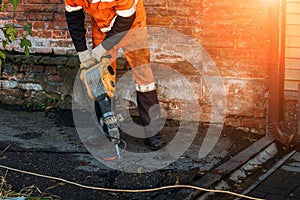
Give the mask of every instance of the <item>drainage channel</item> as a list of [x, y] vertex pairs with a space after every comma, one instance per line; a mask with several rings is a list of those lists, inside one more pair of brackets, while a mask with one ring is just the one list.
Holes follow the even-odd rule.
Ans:
[[[249, 160], [235, 169], [229, 172], [227, 176], [225, 174], [217, 181], [209, 185], [213, 188], [217, 190], [226, 190], [231, 191], [250, 197], [254, 199], [261, 199], [261, 197], [257, 197], [251, 193], [254, 189], [278, 169], [290, 158], [296, 153], [296, 150], [286, 150], [286, 152], [282, 154], [281, 145], [277, 143], [273, 141], [270, 143], [262, 143], [257, 146], [265, 147], [261, 151], [256, 154], [253, 154], [253, 156], [249, 156]], [[225, 200], [233, 199], [235, 200], [246, 199], [238, 196], [226, 195], [214, 193], [204, 193], [194, 198], [190, 198], [188, 199], [203, 200], [207, 200], [212, 199], [216, 200], [220, 199]], [[252, 144], [255, 146], [258, 144]], [[245, 151], [248, 152], [247, 148]], [[265, 140], [264, 138], [261, 140]], [[260, 143], [260, 141], [257, 142]]]
[[[290, 158], [296, 153], [296, 150], [293, 150], [293, 151], [287, 154], [280, 160], [270, 169], [265, 173], [259, 177], [256, 181], [245, 190], [241, 193], [244, 195], [246, 195], [248, 194], [252, 191], [260, 184], [265, 180], [273, 173], [278, 169]], [[238, 200], [241, 198], [236, 198], [233, 200]]]
[[[251, 169], [251, 165], [255, 166], [254, 161], [258, 164], [258, 160], [261, 160], [261, 163], [265, 162], [277, 154], [276, 147], [274, 143], [274, 139], [266, 136], [262, 138], [221, 165], [216, 167], [208, 172], [197, 180], [190, 184], [202, 188], [213, 188], [219, 190], [230, 190], [230, 188], [224, 180], [231, 179], [229, 178], [239, 177], [239, 173], [241, 173], [242, 169]], [[217, 199], [214, 197], [215, 193], [203, 192], [199, 190], [182, 189], [173, 195], [171, 199], [197, 200], [208, 199]], [[232, 199], [236, 196], [231, 196]]]

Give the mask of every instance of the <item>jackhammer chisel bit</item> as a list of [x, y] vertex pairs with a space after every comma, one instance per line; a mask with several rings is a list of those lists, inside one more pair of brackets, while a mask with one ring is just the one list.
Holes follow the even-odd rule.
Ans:
[[103, 117], [103, 121], [107, 128], [108, 136], [111, 141], [115, 146], [117, 157], [120, 158], [119, 146], [118, 146], [120, 142], [120, 136], [118, 127], [117, 123], [117, 119], [112, 110], [111, 109], [111, 101], [109, 97], [108, 96], [102, 97], [104, 96], [98, 96], [95, 100], [99, 103], [100, 107]]

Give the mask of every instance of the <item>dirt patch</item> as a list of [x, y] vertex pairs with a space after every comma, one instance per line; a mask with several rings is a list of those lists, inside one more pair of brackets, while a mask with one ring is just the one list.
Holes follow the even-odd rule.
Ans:
[[22, 139], [27, 140], [28, 140], [36, 138], [40, 138], [42, 137], [44, 132], [42, 131], [38, 131], [36, 132], [27, 132], [17, 135], [14, 136], [20, 138]]
[[45, 111], [46, 116], [50, 119], [54, 120], [54, 123], [58, 126], [64, 126], [71, 127], [75, 127], [74, 121], [73, 119], [72, 110], [51, 110], [46, 112]]

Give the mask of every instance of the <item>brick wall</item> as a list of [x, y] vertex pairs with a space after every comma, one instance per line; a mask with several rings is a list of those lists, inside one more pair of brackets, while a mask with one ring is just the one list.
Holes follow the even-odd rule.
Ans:
[[[9, 7], [6, 12], [0, 13], [0, 16], [5, 20], [1, 20], [0, 25], [3, 25], [3, 23], [13, 23], [17, 27], [27, 25], [27, 23], [31, 23], [33, 27], [32, 32], [32, 37], [28, 37], [32, 42], [31, 53], [46, 53], [63, 54], [67, 54], [74, 53], [74, 48], [72, 45], [68, 31], [64, 14], [64, 7], [63, 0], [21, 0], [16, 12], [13, 12], [11, 8]], [[18, 51], [17, 45], [12, 47], [13, 49]]]
[[[268, 73], [270, 45], [269, 12], [268, 1], [254, 0], [231, 0], [225, 1], [219, 0], [144, 0], [146, 8], [148, 23], [150, 27], [158, 27], [169, 28], [195, 40], [207, 51], [218, 68], [227, 94], [226, 123], [230, 125], [238, 126], [253, 127], [261, 129], [265, 129], [268, 85]], [[33, 35], [31, 39], [33, 44], [32, 53], [52, 53], [56, 55], [69, 55], [74, 53], [74, 49], [70, 40], [66, 25], [62, 0], [22, 0], [17, 12], [10, 12], [0, 13], [1, 18], [0, 25], [6, 22], [13, 22], [16, 26], [25, 24], [29, 22], [33, 24]], [[191, 73], [192, 69], [188, 67], [181, 67], [177, 63], [182, 63], [182, 59], [171, 54], [168, 50], [163, 51], [152, 48], [152, 62], [167, 63], [178, 70], [190, 80], [200, 99], [201, 121], [209, 121], [210, 101], [208, 88], [200, 75]], [[153, 35], [172, 46], [178, 44], [179, 51], [188, 51], [191, 47], [180, 42], [179, 38], [158, 32]], [[150, 37], [150, 46], [154, 48], [157, 41]], [[60, 69], [65, 65], [51, 65]]]
[[[265, 118], [266, 114], [268, 83], [269, 57], [270, 47], [269, 6], [268, 1], [252, 0], [233, 1], [233, 0], [226, 1], [216, 0], [212, 1], [208, 0], [163, 0], [161, 1], [145, 0], [148, 16], [149, 25], [165, 27], [176, 30], [192, 38], [196, 38], [199, 43], [210, 55], [217, 66], [224, 81], [225, 87], [227, 94], [227, 112], [226, 123], [236, 126], [255, 127], [264, 128], [266, 122]], [[205, 121], [210, 118], [204, 114], [206, 111], [210, 112], [210, 104], [209, 99], [204, 96], [210, 92], [205, 88], [205, 83], [202, 79], [193, 83], [201, 86], [201, 106], [203, 113], [201, 118]], [[168, 41], [180, 41], [173, 38]], [[191, 76], [188, 71], [182, 72]], [[158, 61], [162, 56], [156, 56]], [[187, 45], [186, 50], [190, 47]]]

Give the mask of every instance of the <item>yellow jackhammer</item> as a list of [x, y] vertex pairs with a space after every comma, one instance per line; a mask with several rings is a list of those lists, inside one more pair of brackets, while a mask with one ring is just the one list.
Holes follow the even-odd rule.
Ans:
[[116, 73], [111, 65], [111, 55], [106, 55], [101, 58], [100, 63], [95, 60], [95, 64], [88, 68], [81, 68], [80, 78], [84, 85], [89, 98], [96, 101], [99, 104], [102, 116], [99, 123], [102, 127], [107, 126], [107, 132], [104, 131], [106, 135], [114, 145], [116, 150], [117, 158], [120, 158], [119, 143], [120, 145], [120, 135], [117, 123], [117, 118], [112, 110], [111, 105], [111, 98], [114, 96], [116, 76]]

